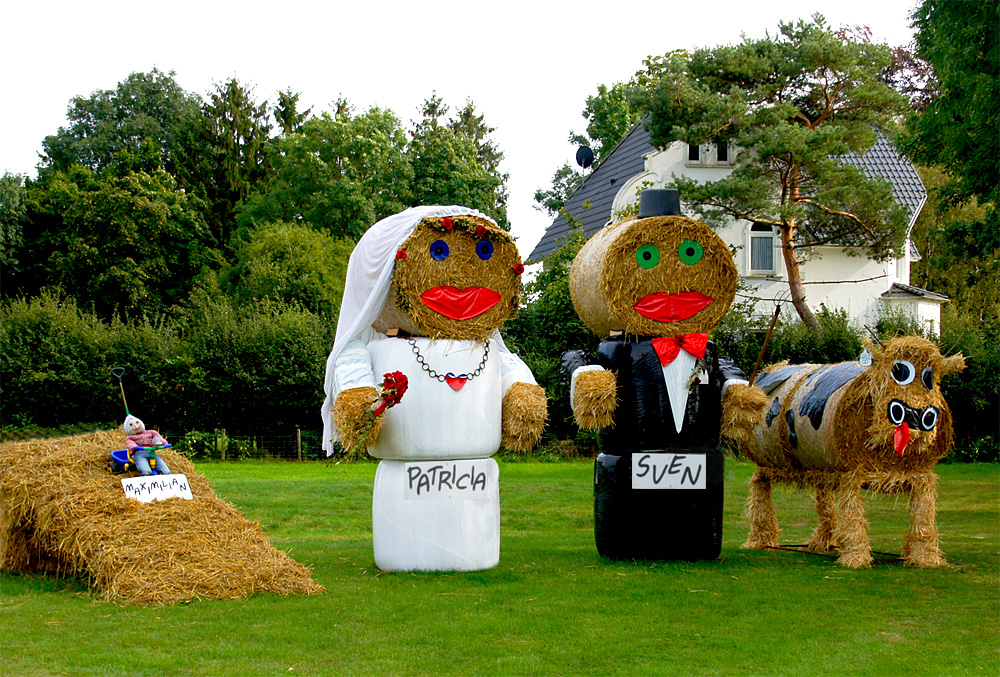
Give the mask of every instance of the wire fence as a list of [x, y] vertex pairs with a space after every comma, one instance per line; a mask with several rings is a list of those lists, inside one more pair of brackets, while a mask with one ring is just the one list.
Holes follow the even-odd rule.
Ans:
[[191, 431], [172, 435], [164, 430], [164, 435], [173, 443], [175, 451], [197, 460], [237, 461], [247, 459], [263, 460], [270, 459], [299, 460], [317, 460], [327, 458], [322, 448], [322, 430], [297, 430], [292, 434], [273, 434], [229, 435], [225, 429], [214, 431]]

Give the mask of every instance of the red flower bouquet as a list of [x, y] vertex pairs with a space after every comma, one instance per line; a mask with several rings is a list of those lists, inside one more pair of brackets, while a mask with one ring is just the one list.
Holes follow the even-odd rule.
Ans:
[[381, 416], [385, 410], [394, 406], [400, 402], [408, 387], [408, 379], [402, 372], [396, 371], [384, 374], [382, 390], [378, 399], [373, 404], [371, 410], [375, 417]]
[[357, 439], [351, 446], [353, 450], [361, 451], [369, 447], [369, 439], [374, 431], [381, 427], [385, 411], [399, 403], [408, 387], [408, 378], [402, 373], [397, 371], [384, 374], [381, 392], [368, 409], [361, 414], [360, 419], [350, 426], [351, 432], [355, 433]]

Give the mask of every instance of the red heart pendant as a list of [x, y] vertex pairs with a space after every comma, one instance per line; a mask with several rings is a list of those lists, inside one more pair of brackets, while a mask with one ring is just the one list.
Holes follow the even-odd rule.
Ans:
[[460, 391], [467, 382], [468, 378], [465, 374], [457, 376], [449, 372], [445, 377], [446, 381], [451, 388], [456, 391]]

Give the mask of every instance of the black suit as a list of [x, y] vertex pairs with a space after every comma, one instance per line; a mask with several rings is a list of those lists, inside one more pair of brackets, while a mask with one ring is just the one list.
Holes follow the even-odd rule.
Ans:
[[[713, 342], [709, 342], [695, 373], [707, 375], [707, 383], [691, 383], [681, 431], [676, 429], [660, 363], [649, 337], [630, 340], [617, 336], [601, 342], [597, 357], [577, 351], [564, 354], [563, 363], [568, 373], [585, 364], [598, 364], [617, 373], [617, 405], [612, 426], [601, 431], [601, 453], [595, 462], [595, 535], [600, 555], [617, 559], [716, 559], [721, 549], [724, 466], [723, 452], [719, 447], [722, 383], [727, 379], [746, 378], [729, 358], [718, 359]], [[644, 452], [676, 455], [697, 459], [705, 473], [704, 488], [662, 489], [632, 489], [633, 467], [640, 468], [652, 458]]]

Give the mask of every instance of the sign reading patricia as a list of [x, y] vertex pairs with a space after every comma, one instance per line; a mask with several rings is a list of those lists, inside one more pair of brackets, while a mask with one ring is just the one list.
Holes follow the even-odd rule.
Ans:
[[182, 474], [172, 474], [168, 475], [155, 475], [125, 478], [121, 480], [126, 497], [135, 499], [141, 502], [146, 503], [156, 500], [163, 500], [176, 497], [188, 500], [193, 500], [192, 492], [187, 478]]
[[706, 489], [706, 454], [699, 454], [649, 453], [633, 454], [632, 489]]
[[496, 477], [491, 478], [492, 473], [488, 474], [489, 464], [482, 461], [469, 460], [413, 462], [406, 464], [406, 476], [405, 499], [460, 499], [485, 500], [489, 498], [489, 490]]

